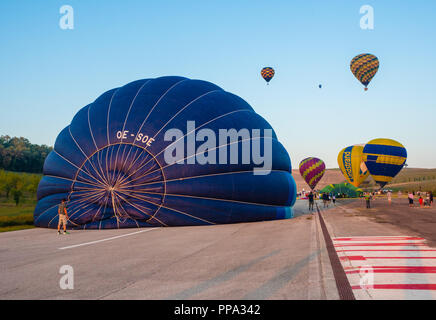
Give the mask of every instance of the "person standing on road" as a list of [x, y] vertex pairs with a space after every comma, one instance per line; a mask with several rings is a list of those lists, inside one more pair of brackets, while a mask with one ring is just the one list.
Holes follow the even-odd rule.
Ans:
[[428, 191], [426, 194], [426, 197], [424, 201], [424, 206], [430, 206], [430, 197]]
[[336, 199], [336, 197], [333, 193], [332, 198], [333, 205], [335, 205]]
[[62, 224], [63, 226], [63, 234], [68, 234], [67, 230], [66, 232], [66, 227], [68, 216], [66, 206], [65, 199], [62, 199], [61, 204], [59, 204], [58, 209], [58, 217], [59, 219], [57, 231], [59, 235], [60, 233], [60, 228]]
[[327, 194], [325, 193], [323, 193], [321, 197], [323, 201], [323, 206], [324, 208], [327, 207]]
[[413, 204], [414, 200], [414, 196], [413, 192], [410, 192], [408, 193], [409, 207], [413, 207], [414, 206]]
[[433, 202], [433, 194], [431, 190], [429, 193], [429, 205], [432, 206]]
[[314, 195], [312, 191], [311, 191], [308, 196], [309, 204], [309, 210], [312, 211], [313, 211], [314, 205]]
[[368, 193], [365, 194], [366, 206], [367, 209], [371, 208], [370, 207], [371, 195], [372, 194], [368, 192]]
[[392, 195], [391, 191], [388, 191], [387, 196], [389, 205], [391, 205], [392, 199]]

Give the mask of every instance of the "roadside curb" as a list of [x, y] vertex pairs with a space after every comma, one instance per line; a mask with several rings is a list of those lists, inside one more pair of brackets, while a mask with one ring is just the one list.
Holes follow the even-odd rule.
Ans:
[[336, 285], [338, 294], [340, 300], [355, 300], [355, 297], [339, 258], [336, 251], [331, 237], [328, 230], [325, 222], [319, 209], [318, 205], [316, 205], [319, 219], [320, 228], [322, 231], [324, 237], [326, 249], [330, 262], [331, 270], [332, 270]]

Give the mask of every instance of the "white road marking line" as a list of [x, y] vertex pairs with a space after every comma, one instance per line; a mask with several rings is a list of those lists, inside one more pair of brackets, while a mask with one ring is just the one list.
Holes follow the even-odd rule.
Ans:
[[88, 242], [83, 243], [69, 246], [58, 248], [59, 250], [63, 250], [77, 247], [94, 244], [115, 239], [124, 237], [140, 233], [156, 230], [158, 228], [152, 228], [150, 229], [149, 229], [138, 231], [132, 233], [116, 236], [104, 239]]
[[[436, 299], [436, 293], [436, 249], [429, 247], [424, 238], [412, 236], [379, 236], [375, 237], [342, 237], [333, 239], [335, 247], [355, 296], [361, 299], [367, 299], [364, 293], [368, 294], [371, 299]], [[360, 271], [370, 268], [369, 273], [373, 274], [373, 287], [366, 288], [362, 286], [361, 282], [366, 273]]]

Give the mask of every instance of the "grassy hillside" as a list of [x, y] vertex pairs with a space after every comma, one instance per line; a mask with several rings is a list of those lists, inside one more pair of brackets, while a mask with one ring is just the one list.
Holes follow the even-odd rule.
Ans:
[[[321, 189], [330, 184], [340, 183], [345, 182], [345, 178], [344, 177], [339, 169], [327, 169], [323, 177], [320, 181], [316, 187], [317, 189]], [[305, 190], [309, 190], [310, 189], [300, 174], [299, 170], [298, 169], [294, 169], [293, 168], [292, 173], [297, 185], [297, 190], [300, 191], [304, 188]]]
[[36, 192], [39, 181], [43, 175], [39, 174], [20, 173], [0, 170], [0, 232], [23, 229], [29, 228], [33, 228], [33, 213], [36, 202]]
[[[400, 190], [403, 191], [433, 191], [436, 195], [436, 169], [407, 168], [403, 168], [401, 171], [386, 187], [396, 191]], [[325, 186], [332, 183], [341, 183], [346, 180], [339, 169], [327, 169], [324, 176], [317, 186], [318, 189], [322, 189]], [[297, 190], [308, 189], [309, 188], [301, 176], [298, 170], [293, 170], [293, 176], [297, 184]], [[378, 189], [378, 187], [370, 175], [361, 185], [360, 187], [364, 189]]]

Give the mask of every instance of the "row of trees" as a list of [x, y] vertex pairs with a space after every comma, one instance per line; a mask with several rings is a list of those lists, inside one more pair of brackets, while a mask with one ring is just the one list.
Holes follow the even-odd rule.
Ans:
[[12, 199], [15, 201], [16, 205], [18, 205], [24, 196], [27, 195], [35, 200], [36, 200], [36, 194], [38, 185], [42, 175], [38, 174], [19, 173], [7, 171], [0, 169], [0, 196], [4, 196], [7, 200]]
[[28, 139], [21, 137], [11, 137], [7, 135], [0, 136], [0, 169], [19, 172], [41, 173], [43, 168], [44, 161], [48, 154], [53, 149], [46, 145], [39, 145], [30, 143]]

